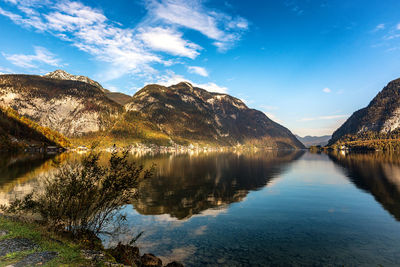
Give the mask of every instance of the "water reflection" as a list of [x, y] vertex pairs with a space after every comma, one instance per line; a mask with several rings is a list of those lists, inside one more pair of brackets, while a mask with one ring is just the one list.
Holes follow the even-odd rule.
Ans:
[[56, 155], [35, 153], [36, 154], [19, 154], [15, 155], [5, 154], [0, 154], [0, 204], [8, 204], [10, 200], [14, 200], [15, 198], [19, 198], [28, 193], [38, 186], [38, 182], [37, 178], [42, 174], [50, 172], [58, 167], [59, 164], [74, 157], [72, 154], [65, 153]]
[[400, 154], [394, 153], [389, 153], [377, 152], [375, 153], [358, 154], [352, 153], [348, 154], [344, 153], [333, 153], [329, 154], [330, 159], [337, 164], [343, 167], [347, 177], [360, 189], [373, 195], [378, 202], [400, 222]]
[[222, 207], [234, 202], [242, 201], [250, 190], [256, 190], [268, 184], [282, 173], [289, 163], [303, 156], [304, 151], [268, 151], [270, 152], [241, 154], [227, 153], [218, 153], [204, 154], [192, 157], [185, 155], [172, 156], [166, 160], [155, 160], [157, 167], [157, 175], [153, 178], [143, 182], [140, 187], [140, 197], [132, 203], [138, 212], [145, 215], [156, 215], [167, 214], [178, 219], [186, 219], [210, 209]]

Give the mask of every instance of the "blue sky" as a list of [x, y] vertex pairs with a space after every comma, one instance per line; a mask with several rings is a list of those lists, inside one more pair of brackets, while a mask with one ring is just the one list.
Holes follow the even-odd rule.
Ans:
[[400, 1], [368, 1], [364, 0], [340, 1], [331, 0], [233, 1], [165, 0], [65, 1], [35, 0], [0, 0], [0, 72], [42, 74], [60, 68], [74, 74], [86, 75], [98, 81], [106, 88], [132, 95], [147, 83], [158, 83], [169, 85], [185, 80], [211, 91], [225, 92], [244, 100], [248, 106], [264, 111], [270, 118], [282, 124], [300, 136], [330, 134], [354, 111], [365, 106], [389, 81], [400, 77]]

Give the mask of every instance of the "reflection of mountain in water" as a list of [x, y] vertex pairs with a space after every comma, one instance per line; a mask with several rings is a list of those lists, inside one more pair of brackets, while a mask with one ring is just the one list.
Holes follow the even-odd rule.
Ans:
[[140, 197], [132, 203], [140, 214], [151, 215], [169, 214], [179, 219], [187, 218], [211, 208], [215, 208], [243, 200], [250, 190], [256, 190], [266, 185], [284, 171], [285, 167], [291, 162], [301, 157], [304, 151], [272, 151], [253, 154], [239, 155], [232, 153], [205, 154], [193, 157], [186, 155], [180, 155], [156, 161], [157, 167], [157, 175], [153, 178], [143, 182], [140, 187]]
[[379, 203], [400, 222], [400, 154], [371, 153], [367, 154], [340, 154], [338, 153], [329, 155], [334, 162], [345, 168], [347, 177], [359, 188], [372, 194]]
[[11, 199], [15, 199], [16, 197], [20, 197], [32, 191], [37, 185], [37, 178], [39, 174], [47, 173], [57, 167], [59, 163], [66, 160], [66, 154], [53, 155], [36, 153], [37, 154], [1, 155], [0, 160], [0, 204], [7, 204]]

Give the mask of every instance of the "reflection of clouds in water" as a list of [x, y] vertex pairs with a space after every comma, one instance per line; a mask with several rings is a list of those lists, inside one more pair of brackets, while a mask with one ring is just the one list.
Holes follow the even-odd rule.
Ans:
[[224, 214], [228, 212], [228, 205], [225, 205], [218, 208], [212, 209], [208, 209], [203, 211], [199, 214], [197, 214], [191, 217], [203, 217], [205, 216], [216, 217], [222, 214]]
[[176, 261], [183, 262], [188, 258], [192, 256], [193, 256], [196, 251], [196, 247], [193, 245], [188, 245], [190, 246], [186, 246], [172, 249], [167, 255], [168, 256], [160, 255], [159, 257], [163, 262], [164, 263], [168, 263], [172, 261]]
[[[289, 171], [285, 176], [284, 183], [289, 183], [298, 182], [304, 186], [313, 185], [311, 186], [322, 185], [342, 185], [346, 186], [350, 184], [348, 180], [336, 171], [336, 167], [333, 162], [329, 161], [314, 160], [310, 160], [306, 161], [296, 161], [292, 167], [292, 171]], [[309, 171], [312, 170], [312, 172]]]
[[203, 235], [207, 229], [207, 226], [203, 225], [205, 226], [201, 226], [194, 230], [193, 233], [195, 236]]
[[189, 221], [193, 218], [200, 217], [216, 217], [222, 214], [224, 214], [228, 212], [228, 205], [221, 205], [221, 207], [208, 209], [201, 212], [201, 213], [190, 216], [192, 217], [183, 218], [185, 219], [180, 219], [173, 217], [169, 214], [153, 215], [152, 218], [157, 222], [170, 222], [174, 225], [178, 226], [184, 223]]
[[264, 188], [266, 187], [268, 188], [273, 187], [279, 183], [282, 177], [281, 176], [277, 176], [273, 179], [268, 181]]

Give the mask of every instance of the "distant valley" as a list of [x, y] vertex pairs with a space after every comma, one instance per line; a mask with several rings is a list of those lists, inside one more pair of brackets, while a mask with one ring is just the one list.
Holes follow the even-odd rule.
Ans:
[[315, 146], [326, 146], [331, 138], [331, 135], [317, 136], [309, 136], [301, 137], [297, 135], [296, 134], [296, 138], [303, 143], [306, 147]]

